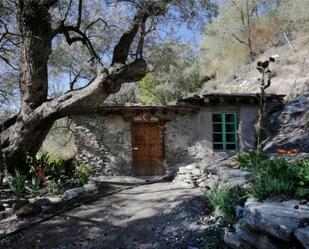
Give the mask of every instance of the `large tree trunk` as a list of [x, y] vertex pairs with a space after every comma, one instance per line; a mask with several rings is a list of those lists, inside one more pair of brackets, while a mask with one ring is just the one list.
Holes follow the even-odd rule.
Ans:
[[[26, 152], [36, 154], [53, 123], [52, 121], [43, 121], [42, 124], [35, 125], [26, 121], [28, 116], [32, 114], [36, 108], [47, 100], [48, 90], [48, 61], [51, 50], [52, 33], [51, 22], [51, 18], [49, 12], [50, 5], [40, 1], [28, 1], [20, 0], [18, 3], [18, 12], [17, 19], [19, 30], [21, 35], [20, 44], [20, 70], [19, 85], [21, 97], [21, 108], [9, 138], [4, 143], [4, 147], [9, 143], [14, 156], [6, 158], [8, 165], [12, 167], [18, 167]], [[25, 143], [21, 141], [21, 137], [29, 142]]]
[[31, 112], [45, 101], [46, 101], [48, 92], [48, 61], [51, 50], [52, 31], [51, 24], [51, 20], [49, 12], [49, 8], [39, 2], [41, 1], [24, 1], [19, 1], [18, 25], [20, 30], [21, 36], [20, 67], [20, 81], [19, 81], [21, 93], [21, 110], [20, 115], [26, 115]]
[[21, 108], [18, 115], [6, 123], [5, 128], [1, 135], [5, 135], [2, 145], [5, 161], [9, 169], [22, 168], [22, 160], [27, 153], [36, 154], [53, 124], [56, 120], [60, 118], [85, 112], [93, 109], [100, 105], [110, 94], [119, 91], [122, 83], [141, 80], [147, 74], [147, 64], [142, 58], [136, 59], [132, 62], [128, 64], [126, 62], [128, 57], [129, 49], [135, 37], [142, 22], [145, 22], [149, 13], [141, 10], [136, 16], [126, 32], [121, 37], [118, 44], [115, 47], [112, 63], [109, 68], [105, 68], [98, 72], [96, 78], [85, 87], [81, 89], [68, 92], [65, 94], [52, 100], [47, 100], [48, 88], [48, 61], [51, 50], [52, 33], [49, 8], [58, 1], [54, 0], [43, 0], [39, 1], [27, 0], [20, 0], [19, 5], [18, 22], [20, 31], [22, 35], [21, 41], [20, 70]]
[[0, 187], [2, 184], [2, 178], [3, 176], [1, 175], [4, 171], [6, 167], [5, 161], [3, 156], [2, 147], [2, 138], [1, 133], [2, 129], [0, 126]]
[[50, 101], [46, 101], [30, 113], [21, 115], [18, 116], [16, 122], [10, 129], [9, 135], [3, 144], [4, 146], [3, 150], [5, 155], [6, 161], [10, 168], [17, 167], [16, 162], [18, 164], [27, 151], [33, 155], [37, 152], [54, 122], [56, 120], [71, 115], [75, 115], [92, 110], [98, 106], [112, 93], [119, 91], [122, 83], [129, 81], [134, 81], [142, 79], [147, 74], [147, 63], [142, 59], [138, 59], [128, 65], [121, 63], [112, 65], [109, 69], [99, 73], [95, 80], [85, 88], [67, 93]]

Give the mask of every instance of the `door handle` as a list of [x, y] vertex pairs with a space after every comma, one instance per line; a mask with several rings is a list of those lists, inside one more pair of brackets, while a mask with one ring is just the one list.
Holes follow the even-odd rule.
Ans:
[[133, 147], [133, 150], [138, 150], [138, 147]]

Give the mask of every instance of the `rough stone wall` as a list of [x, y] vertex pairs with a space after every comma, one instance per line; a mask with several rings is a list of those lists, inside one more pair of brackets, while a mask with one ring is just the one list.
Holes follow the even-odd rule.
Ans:
[[170, 121], [165, 124], [165, 134], [164, 138], [165, 154], [165, 160], [168, 165], [174, 165], [180, 163], [190, 163], [194, 161], [195, 157], [193, 154], [190, 154], [190, 149], [198, 139], [198, 133], [196, 125], [197, 121], [197, 115], [192, 114], [190, 115], [178, 115], [175, 119]]
[[212, 135], [211, 112], [202, 110], [197, 114], [190, 114], [182, 116], [177, 116], [176, 119], [172, 120], [166, 124], [165, 131], [165, 151], [166, 161], [168, 165], [185, 164], [192, 163], [203, 159], [212, 155]]
[[[257, 118], [257, 107], [253, 106], [239, 106], [229, 107], [219, 106], [215, 108], [202, 108], [198, 113], [182, 114], [175, 115], [171, 120], [165, 123], [164, 136], [164, 149], [165, 163], [168, 171], [175, 169], [181, 165], [205, 160], [209, 162], [235, 154], [235, 151], [227, 152], [213, 152], [212, 137], [212, 112], [225, 111], [233, 111], [237, 112], [238, 119], [239, 147], [241, 151], [255, 148], [255, 130], [254, 126]], [[131, 123], [125, 120], [119, 115], [109, 115], [105, 116], [91, 114], [93, 115], [82, 115], [74, 118], [75, 124], [75, 135], [77, 158], [78, 162], [92, 165], [96, 175], [132, 175], [132, 159], [131, 136]]]
[[256, 129], [255, 125], [257, 121], [258, 116], [258, 107], [256, 106], [242, 106], [239, 110], [238, 116], [239, 122], [238, 126], [239, 138], [239, 145], [240, 151], [252, 150], [255, 149], [256, 145]]
[[258, 108], [255, 106], [239, 106], [229, 107], [219, 106], [215, 108], [201, 108], [198, 114], [193, 114], [182, 116], [177, 116], [176, 119], [172, 120], [166, 124], [165, 131], [165, 152], [167, 164], [173, 165], [181, 163], [186, 164], [206, 159], [209, 161], [229, 156], [235, 153], [235, 151], [225, 152], [214, 152], [212, 142], [212, 112], [236, 112], [238, 119], [238, 134], [239, 150], [242, 151], [254, 149], [256, 140], [255, 124], [257, 120]]
[[80, 163], [88, 164], [92, 166], [95, 175], [131, 175], [132, 173], [131, 129], [130, 123], [124, 121], [121, 116], [113, 116], [111, 115], [104, 117], [100, 115], [93, 115], [82, 115], [74, 117], [74, 134], [76, 149], [76, 160]]

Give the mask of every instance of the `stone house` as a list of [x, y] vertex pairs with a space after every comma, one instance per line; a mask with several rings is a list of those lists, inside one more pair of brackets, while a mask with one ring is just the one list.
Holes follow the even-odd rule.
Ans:
[[[214, 160], [243, 151], [255, 148], [256, 140], [256, 131], [255, 126], [258, 115], [258, 99], [256, 94], [222, 94], [218, 93], [191, 97], [179, 100], [176, 105], [164, 106], [140, 106], [108, 105], [100, 107], [93, 112], [80, 115], [74, 117], [74, 137], [76, 149], [76, 159], [79, 163], [88, 164], [92, 166], [96, 175], [116, 175], [141, 176], [162, 175], [182, 164], [187, 164], [203, 160]], [[283, 95], [269, 95], [267, 99], [269, 104], [275, 105], [283, 102]]]

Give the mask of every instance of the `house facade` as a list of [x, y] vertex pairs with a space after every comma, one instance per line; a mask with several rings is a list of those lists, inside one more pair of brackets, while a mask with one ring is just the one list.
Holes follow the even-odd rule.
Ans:
[[[76, 149], [76, 159], [79, 163], [92, 165], [95, 175], [117, 175], [142, 176], [163, 175], [176, 169], [181, 164], [186, 164], [203, 160], [214, 160], [246, 150], [254, 149], [256, 144], [256, 131], [255, 127], [258, 116], [258, 99], [255, 94], [209, 94], [201, 96], [196, 96], [180, 100], [175, 106], [104, 106], [99, 108], [92, 113], [87, 113], [74, 117], [74, 137]], [[269, 103], [281, 103], [284, 96], [270, 95], [266, 98]]]

